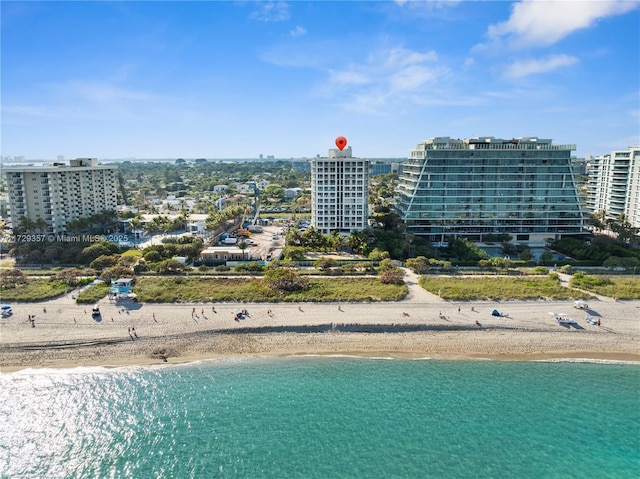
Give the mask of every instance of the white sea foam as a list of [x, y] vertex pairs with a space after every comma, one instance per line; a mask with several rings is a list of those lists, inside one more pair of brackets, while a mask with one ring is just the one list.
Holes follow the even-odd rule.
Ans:
[[533, 362], [568, 363], [583, 363], [606, 364], [619, 364], [636, 365], [640, 365], [640, 362], [636, 361], [620, 360], [598, 359], [582, 358], [555, 358], [553, 359], [548, 359], [534, 360]]

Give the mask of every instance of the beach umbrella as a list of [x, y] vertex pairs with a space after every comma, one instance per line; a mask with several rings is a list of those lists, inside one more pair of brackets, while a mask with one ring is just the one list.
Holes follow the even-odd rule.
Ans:
[[7, 310], [11, 309], [11, 306], [9, 305], [2, 305], [0, 308], [2, 310]]

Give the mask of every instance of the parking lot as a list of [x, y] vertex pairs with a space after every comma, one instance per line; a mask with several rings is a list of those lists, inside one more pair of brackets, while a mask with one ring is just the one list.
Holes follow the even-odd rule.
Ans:
[[246, 252], [250, 254], [252, 260], [258, 260], [271, 261], [279, 258], [285, 245], [285, 239], [283, 234], [281, 234], [282, 226], [269, 225], [271, 226], [262, 226], [263, 230], [260, 234], [255, 232], [251, 234], [250, 241], [247, 241], [248, 245]]

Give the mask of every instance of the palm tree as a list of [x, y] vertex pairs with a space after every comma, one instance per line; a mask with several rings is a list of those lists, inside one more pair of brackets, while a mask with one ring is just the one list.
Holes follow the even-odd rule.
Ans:
[[344, 244], [344, 238], [338, 231], [334, 230], [335, 231], [332, 231], [329, 238], [329, 242], [331, 246], [335, 251], [339, 253], [341, 251]]
[[23, 234], [28, 233], [34, 231], [35, 227], [35, 223], [24, 215], [20, 220], [18, 224], [14, 229], [14, 234]]
[[43, 233], [50, 227], [44, 219], [39, 217], [35, 220], [34, 225], [33, 224], [35, 230], [40, 233]]
[[369, 235], [364, 231], [352, 231], [350, 235], [346, 238], [346, 244], [359, 254], [363, 255], [367, 252]]
[[245, 258], [245, 251], [248, 246], [248, 244], [243, 240], [237, 244], [238, 248], [242, 250], [243, 256], [242, 254], [242, 259], [244, 262]]

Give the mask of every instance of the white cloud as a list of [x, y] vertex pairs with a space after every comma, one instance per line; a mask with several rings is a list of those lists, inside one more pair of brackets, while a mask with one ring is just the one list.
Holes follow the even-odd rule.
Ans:
[[360, 85], [370, 83], [371, 79], [364, 75], [364, 74], [353, 71], [330, 71], [330, 79], [332, 83], [337, 84], [345, 84]]
[[395, 0], [395, 3], [399, 6], [403, 8], [410, 8], [414, 10], [418, 9], [424, 11], [430, 11], [439, 10], [451, 7], [456, 5], [463, 0], [431, 0], [427, 1], [423, 0]]
[[109, 103], [125, 101], [125, 102], [134, 101], [151, 101], [157, 99], [154, 95], [141, 91], [137, 91], [112, 85], [107, 83], [93, 82], [78, 82], [74, 81], [60, 86], [60, 89], [70, 94], [74, 94], [91, 102], [109, 104]]
[[406, 49], [401, 46], [377, 51], [370, 54], [365, 62], [351, 64], [345, 70], [330, 70], [330, 84], [323, 90], [332, 95], [339, 94], [342, 99], [341, 105], [348, 110], [370, 113], [381, 113], [391, 105], [396, 108], [404, 104], [419, 102], [421, 97], [430, 94], [430, 87], [449, 74], [449, 70], [437, 64], [438, 55], [433, 51], [420, 52]]
[[2, 114], [9, 114], [19, 116], [41, 117], [45, 118], [58, 116], [49, 108], [45, 107], [41, 105], [36, 105], [19, 104], [15, 105], [7, 105], [2, 107]]
[[265, 22], [280, 22], [289, 20], [290, 16], [289, 5], [283, 1], [268, 1], [266, 2], [258, 2], [257, 7], [250, 15], [250, 19]]
[[307, 30], [303, 27], [299, 25], [297, 25], [294, 29], [290, 31], [290, 35], [295, 38], [306, 34], [307, 32]]
[[560, 68], [572, 65], [578, 62], [578, 58], [562, 54], [560, 55], [552, 55], [542, 59], [520, 60], [515, 62], [508, 67], [505, 72], [505, 76], [509, 78], [521, 78], [532, 74], [545, 73]]
[[385, 63], [388, 67], [393, 68], [402, 67], [419, 63], [437, 60], [437, 54], [434, 50], [424, 53], [411, 51], [400, 47], [389, 50], [385, 54], [386, 58]]
[[418, 89], [437, 78], [438, 74], [437, 70], [419, 65], [411, 65], [394, 74], [389, 78], [389, 83], [393, 91], [409, 91]]
[[499, 42], [503, 40], [511, 47], [520, 48], [552, 45], [576, 31], [591, 27], [601, 19], [626, 13], [637, 8], [640, 3], [633, 1], [616, 0], [594, 1], [571, 0], [559, 1], [524, 0], [513, 5], [510, 18], [506, 21], [490, 26], [487, 33], [488, 37], [494, 42]]

